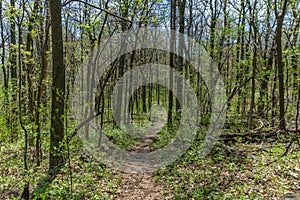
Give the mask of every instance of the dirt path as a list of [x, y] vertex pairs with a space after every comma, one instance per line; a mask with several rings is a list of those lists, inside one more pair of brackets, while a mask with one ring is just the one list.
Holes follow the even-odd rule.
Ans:
[[[130, 173], [125, 173], [121, 172], [120, 174], [122, 182], [120, 190], [118, 192], [119, 196], [115, 199], [122, 200], [136, 200], [140, 199], [147, 200], [159, 200], [166, 199], [163, 193], [164, 191], [164, 185], [161, 181], [155, 182], [154, 179], [155, 175], [154, 172], [148, 173], [138, 173], [134, 174]], [[152, 128], [147, 129], [147, 134], [143, 135], [141, 141], [136, 145], [130, 148], [130, 151], [147, 153], [153, 150], [149, 145], [155, 140], [156, 140], [160, 137], [156, 134], [164, 125], [166, 120], [166, 116], [161, 113], [163, 116], [163, 120], [159, 122], [154, 122]]]
[[160, 200], [165, 199], [164, 195], [163, 194], [163, 185], [161, 182], [157, 182], [157, 184], [154, 180], [154, 173], [134, 174], [121, 173], [122, 185], [122, 186], [119, 192], [118, 190], [119, 196], [115, 199], [124, 200], [136, 200], [140, 199], [147, 200]]

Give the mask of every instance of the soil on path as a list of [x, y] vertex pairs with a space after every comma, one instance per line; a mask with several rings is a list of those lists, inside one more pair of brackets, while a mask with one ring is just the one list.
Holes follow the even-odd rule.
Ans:
[[[142, 173], [126, 173], [122, 172], [120, 173], [122, 184], [121, 182], [121, 187], [118, 193], [118, 197], [115, 199], [122, 200], [140, 200], [138, 199], [147, 200], [158, 200], [169, 199], [164, 196], [164, 184], [160, 181], [155, 182], [154, 178], [155, 174], [154, 172]], [[136, 145], [130, 148], [130, 151], [137, 152], [143, 152], [145, 153], [150, 152], [154, 149], [151, 149], [150, 144], [155, 140], [159, 139], [157, 132], [164, 126], [165, 122], [166, 116], [163, 116], [164, 119], [162, 121], [153, 123], [153, 126], [147, 130], [147, 134], [143, 135], [140, 142]]]

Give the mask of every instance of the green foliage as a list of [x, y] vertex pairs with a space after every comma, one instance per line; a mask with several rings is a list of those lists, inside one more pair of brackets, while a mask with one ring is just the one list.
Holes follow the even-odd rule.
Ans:
[[[275, 157], [282, 154], [285, 150], [284, 146], [280, 145], [270, 148], [270, 152], [251, 152], [250, 150], [259, 147], [255, 143], [247, 147], [243, 144], [236, 144], [232, 146], [237, 149], [242, 148], [250, 151], [244, 156], [229, 151], [220, 144], [215, 146], [210, 155], [204, 158], [199, 157], [200, 143], [194, 143], [181, 159], [165, 168], [157, 171], [156, 175], [156, 179], [167, 183], [169, 189], [167, 193], [171, 193], [174, 199], [264, 199], [277, 198], [290, 191], [295, 191], [299, 182], [296, 178], [299, 170], [299, 152], [295, 151], [288, 156], [280, 159], [267, 167], [266, 164], [273, 161]], [[290, 182], [290, 186], [282, 183]]]
[[[36, 187], [46, 175], [49, 165], [49, 142], [51, 107], [51, 82], [53, 74], [51, 58], [52, 48], [44, 49], [48, 45], [47, 31], [50, 21], [48, 1], [41, 1], [36, 6], [34, 1], [15, 1], [15, 6], [11, 5], [14, 1], [1, 1], [2, 20], [1, 31], [1, 56], [0, 139], [0, 199], [17, 199], [28, 181], [31, 189]], [[204, 46], [207, 51], [213, 54], [216, 66], [224, 78], [227, 97], [232, 97], [227, 107], [226, 132], [234, 133], [273, 134], [275, 125], [279, 124], [278, 111], [278, 66], [275, 40], [276, 20], [274, 10], [275, 2], [257, 2], [258, 11], [252, 9], [252, 1], [246, 1], [221, 3], [217, 1], [187, 1], [184, 17], [184, 33], [192, 37]], [[173, 199], [275, 199], [288, 192], [297, 192], [299, 188], [299, 147], [293, 144], [288, 155], [281, 158], [287, 145], [296, 135], [292, 132], [283, 133], [279, 132], [273, 137], [264, 139], [239, 136], [232, 141], [217, 144], [207, 157], [202, 158], [199, 153], [205, 135], [205, 131], [210, 123], [210, 106], [209, 89], [201, 76], [191, 63], [185, 61], [181, 72], [194, 90], [199, 102], [198, 121], [199, 129], [194, 142], [186, 153], [174, 163], [158, 171], [155, 180], [163, 182], [166, 195], [172, 195]], [[173, 20], [177, 31], [179, 27], [178, 10], [174, 19], [170, 19], [170, 5], [162, 0], [138, 0], [104, 1], [98, 2], [91, 0], [89, 4], [68, 1], [63, 7], [62, 23], [64, 44], [63, 55], [67, 75], [60, 80], [67, 80], [69, 110], [61, 118], [66, 126], [65, 136], [73, 135], [76, 124], [70, 114], [72, 98], [71, 91], [76, 74], [96, 44], [107, 45], [102, 42], [112, 35], [121, 32], [121, 28], [154, 27], [168, 27]], [[113, 120], [111, 108], [111, 95], [115, 84], [122, 75], [120, 71], [127, 72], [137, 66], [147, 63], [156, 63], [169, 65], [170, 53], [152, 49], [141, 49], [125, 54], [124, 66], [119, 70], [118, 59], [114, 61], [98, 82], [105, 89], [95, 94], [104, 93], [104, 101], [100, 103], [99, 108], [104, 107], [102, 115], [97, 119], [103, 126], [103, 132], [115, 145], [128, 150], [140, 144], [146, 134], [158, 124], [162, 126], [157, 133], [158, 137], [148, 144], [150, 151], [160, 149], [172, 141], [180, 124], [180, 113], [175, 110], [176, 98], [173, 94], [173, 103], [171, 124], [166, 125], [167, 118], [160, 110], [150, 109], [155, 102], [167, 109], [169, 105], [169, 89], [155, 84], [146, 87], [146, 95], [138, 88], [131, 99], [132, 130], [121, 130]], [[61, 143], [69, 157], [64, 158], [67, 162], [56, 179], [46, 191], [37, 191], [43, 199], [112, 199], [118, 196], [123, 183], [119, 174], [92, 159], [83, 160], [84, 148], [79, 138], [75, 135], [68, 147], [65, 141]], [[297, 1], [291, 1], [287, 7], [288, 11], [284, 21], [282, 43], [286, 44], [282, 52], [284, 64], [285, 114], [288, 129], [295, 129], [295, 119], [299, 73], [299, 63], [300, 48], [297, 44], [298, 31]], [[253, 86], [254, 94], [253, 124], [260, 121], [264, 123], [262, 130], [248, 128], [250, 101], [250, 92]], [[41, 148], [42, 158], [41, 167], [36, 164], [36, 144], [39, 127], [41, 134]], [[257, 47], [257, 72], [252, 71], [254, 47]], [[43, 64], [48, 64], [45, 74], [49, 75], [41, 85], [41, 69]], [[189, 50], [194, 48], [195, 44], [184, 44], [184, 54], [190, 57]], [[8, 79], [8, 88], [2, 91], [2, 79], [5, 73]], [[24, 166], [25, 144], [28, 144], [27, 155], [28, 170]], [[38, 90], [42, 86], [44, 91], [38, 108]], [[17, 69], [17, 78], [11, 79], [12, 69]], [[57, 91], [57, 100], [63, 99], [63, 91]], [[128, 89], [131, 80], [127, 81], [123, 89]], [[178, 56], [174, 56], [175, 69], [178, 62]], [[251, 19], [259, 30], [255, 33]], [[28, 143], [25, 143], [25, 132], [28, 136]], [[85, 104], [82, 109], [87, 109], [91, 105]], [[16, 43], [11, 42], [15, 34]], [[255, 86], [251, 85], [253, 75]], [[257, 41], [252, 40], [257, 33]], [[176, 52], [180, 45], [176, 42]], [[47, 56], [42, 58], [45, 49]], [[56, 109], [57, 114], [63, 109]], [[38, 120], [36, 113], [41, 113]], [[122, 18], [130, 20], [126, 23]], [[143, 112], [143, 105], [147, 112]], [[215, 27], [211, 26], [215, 22]]]
[[136, 143], [139, 139], [135, 137], [133, 137], [135, 136], [126, 132], [116, 128], [117, 129], [104, 129], [104, 132], [107, 137], [111, 138], [112, 142], [117, 145], [121, 147], [122, 148], [128, 148]]

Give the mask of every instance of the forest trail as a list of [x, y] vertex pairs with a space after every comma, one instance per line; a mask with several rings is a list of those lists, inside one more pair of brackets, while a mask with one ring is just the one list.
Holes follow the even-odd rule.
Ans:
[[164, 191], [164, 187], [162, 183], [160, 182], [155, 182], [154, 179], [155, 174], [153, 173], [139, 173], [135, 174], [121, 173], [122, 185], [120, 190], [118, 191], [119, 195], [116, 199], [121, 200], [136, 200], [140, 199], [147, 200], [158, 200], [165, 199], [163, 192]]
[[[120, 172], [121, 181], [122, 181], [120, 190], [118, 192], [119, 196], [115, 199], [120, 200], [136, 200], [140, 199], [147, 200], [158, 200], [167, 199], [164, 195], [164, 184], [160, 181], [154, 181], [155, 176], [155, 172], [137, 173], [130, 173]], [[156, 122], [152, 122], [152, 127], [147, 130], [147, 134], [143, 135], [140, 142], [129, 149], [130, 151], [135, 152], [141, 152], [145, 153], [153, 151], [150, 145], [154, 140], [158, 140], [160, 138], [157, 134], [159, 130], [163, 127], [166, 121], [166, 117], [165, 113], [159, 112], [162, 117], [160, 121]]]

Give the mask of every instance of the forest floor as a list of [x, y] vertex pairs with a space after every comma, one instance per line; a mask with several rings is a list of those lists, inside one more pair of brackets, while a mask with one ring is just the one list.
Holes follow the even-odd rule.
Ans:
[[[159, 170], [155, 173], [144, 173], [132, 174], [120, 173], [121, 181], [117, 199], [126, 199], [130, 200], [139, 199], [146, 199], [150, 200], [163, 199], [281, 199], [285, 195], [300, 195], [300, 149], [296, 142], [292, 145], [287, 155], [283, 156], [289, 143], [286, 138], [278, 133], [275, 138], [272, 138], [267, 141], [259, 141], [255, 139], [251, 141], [247, 138], [239, 137], [240, 142], [218, 143], [208, 157], [202, 159], [197, 156], [198, 145], [192, 146], [188, 152], [177, 162], [163, 169]], [[149, 152], [152, 140], [148, 138], [144, 138], [141, 142], [131, 148], [132, 151]], [[268, 130], [269, 134], [277, 130]], [[153, 138], [152, 131], [149, 137]]]
[[[108, 168], [86, 155], [78, 141], [74, 141], [70, 146], [70, 165], [65, 167], [47, 190], [44, 199], [120, 199], [146, 199], [150, 200], [161, 199], [275, 199], [281, 199], [284, 194], [300, 194], [300, 149], [295, 141], [286, 156], [282, 156], [294, 135], [286, 135], [279, 133], [263, 141], [259, 139], [250, 140], [239, 136], [236, 141], [218, 142], [209, 155], [204, 158], [200, 157], [199, 152], [202, 148], [196, 140], [186, 153], [175, 162], [152, 173], [124, 173]], [[0, 147], [0, 199], [18, 199], [21, 194], [25, 181], [29, 179], [31, 192], [47, 171], [48, 152], [44, 152], [44, 160], [41, 167], [34, 168], [34, 159], [30, 158], [30, 171], [24, 174], [22, 157], [23, 153], [23, 147], [21, 142], [10, 143], [3, 141]], [[131, 151], [142, 151], [147, 152], [152, 151], [153, 145], [149, 145], [159, 136], [151, 135], [145, 137], [138, 143], [131, 146]], [[268, 133], [277, 132], [271, 129], [265, 131]]]

